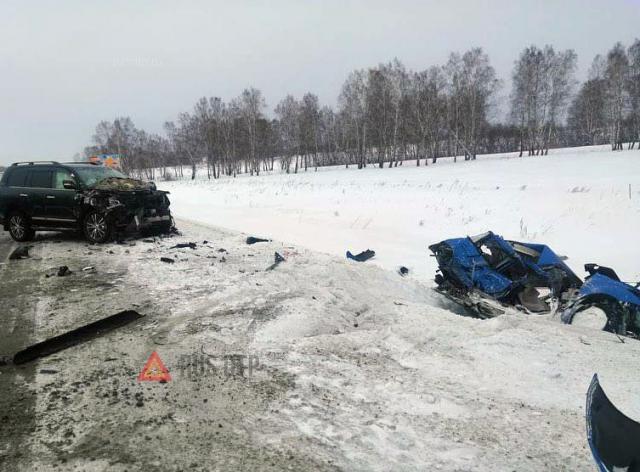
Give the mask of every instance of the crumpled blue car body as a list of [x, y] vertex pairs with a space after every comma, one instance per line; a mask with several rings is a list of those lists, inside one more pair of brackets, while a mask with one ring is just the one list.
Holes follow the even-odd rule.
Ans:
[[640, 291], [632, 286], [620, 281], [615, 280], [599, 273], [595, 273], [586, 280], [579, 292], [580, 297], [599, 295], [606, 295], [622, 303], [626, 303], [640, 306]]
[[[506, 240], [490, 231], [479, 236], [447, 239], [430, 247], [438, 262], [440, 273], [435, 276], [439, 291], [453, 300], [477, 312], [476, 305], [469, 302], [470, 294], [477, 293], [508, 306], [515, 306], [531, 312], [542, 312], [551, 310], [549, 300], [555, 300], [557, 308], [562, 311], [562, 319], [567, 323], [571, 323], [576, 313], [590, 306], [597, 306], [606, 312], [608, 322], [604, 329], [625, 334], [629, 332], [640, 335], [640, 291], [629, 284], [620, 281], [613, 270], [593, 264], [588, 264], [584, 267], [590, 274], [584, 283], [548, 245]], [[548, 289], [547, 296], [538, 298], [540, 288]]]
[[589, 274], [579, 291], [577, 297], [568, 304], [564, 310], [561, 317], [565, 323], [571, 323], [577, 313], [591, 307], [598, 307], [607, 314], [607, 322], [603, 329], [623, 335], [631, 333], [636, 336], [640, 336], [640, 290], [636, 287], [621, 281], [612, 269], [594, 264], [586, 264], [585, 269]]
[[[499, 299], [509, 293], [512, 289], [514, 282], [492, 268], [482, 254], [474, 244], [470, 238], [458, 238], [446, 240], [442, 243], [448, 246], [452, 252], [452, 256], [450, 260], [441, 270], [445, 270], [455, 276], [456, 280], [464, 287], [468, 289], [476, 288], [493, 297]], [[499, 239], [499, 243], [504, 240]]]
[[446, 283], [461, 291], [477, 290], [497, 300], [507, 303], [516, 303], [516, 298], [526, 287], [548, 287], [556, 296], [570, 287], [577, 288], [583, 283], [554, 251], [546, 245], [508, 241], [490, 231], [479, 236], [449, 239], [429, 247], [437, 259], [442, 277], [436, 277], [436, 281]]

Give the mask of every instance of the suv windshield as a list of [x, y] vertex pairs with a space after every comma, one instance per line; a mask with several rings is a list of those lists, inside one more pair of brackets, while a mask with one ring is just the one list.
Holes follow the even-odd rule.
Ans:
[[83, 184], [88, 187], [92, 187], [103, 179], [112, 177], [127, 178], [125, 175], [118, 171], [108, 167], [98, 166], [80, 166], [72, 168], [78, 175]]

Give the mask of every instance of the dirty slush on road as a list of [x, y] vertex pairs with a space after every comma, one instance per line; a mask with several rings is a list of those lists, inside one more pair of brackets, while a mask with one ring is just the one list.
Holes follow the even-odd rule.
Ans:
[[[37, 236], [24, 259], [8, 260], [17, 245], [1, 235], [0, 303], [3, 311], [0, 378], [0, 470], [180, 470], [188, 466], [195, 470], [220, 470], [249, 468], [306, 470], [333, 469], [329, 463], [316, 463], [291, 451], [271, 452], [255, 445], [249, 424], [259, 425], [261, 416], [272, 400], [288, 390], [291, 379], [268, 364], [276, 364], [282, 355], [268, 352], [252, 353], [247, 349], [252, 325], [270, 317], [278, 301], [294, 294], [278, 293], [252, 294], [260, 291], [260, 279], [252, 276], [273, 262], [273, 249], [249, 247], [230, 252], [223, 246], [238, 245], [237, 236], [216, 231], [216, 244], [200, 240], [195, 245], [181, 244], [181, 237], [128, 240], [122, 244], [90, 245], [71, 235], [48, 233]], [[79, 345], [23, 365], [11, 365], [11, 356], [24, 347], [125, 310], [137, 310], [144, 318]], [[171, 382], [138, 382], [138, 377], [149, 355], [156, 350], [170, 370]], [[212, 297], [227, 290], [238, 291], [256, 302], [243, 305], [212, 304]], [[224, 343], [202, 343], [197, 338], [200, 331], [225, 332]], [[230, 317], [249, 329], [216, 326], [216, 318]], [[173, 260], [171, 265], [160, 260], [161, 256]], [[189, 305], [200, 307], [195, 316]]]

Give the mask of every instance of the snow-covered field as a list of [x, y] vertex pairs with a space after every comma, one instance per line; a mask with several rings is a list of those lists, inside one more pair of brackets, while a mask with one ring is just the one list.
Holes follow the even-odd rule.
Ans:
[[507, 238], [547, 243], [560, 254], [569, 256], [569, 263], [579, 275], [583, 274], [582, 265], [588, 261], [614, 267], [625, 280], [640, 280], [640, 155], [638, 151], [611, 152], [607, 146], [551, 150], [550, 156], [518, 158], [516, 154], [481, 156], [474, 162], [443, 160], [434, 165], [416, 168], [412, 161], [393, 169], [328, 168], [291, 175], [278, 173], [256, 177], [245, 176], [209, 181], [201, 176], [195, 181], [164, 182], [161, 187], [171, 191], [173, 210], [179, 217], [277, 239], [342, 257], [348, 248], [354, 253], [369, 248], [376, 250], [376, 257], [372, 262], [389, 269], [407, 265], [414, 276], [425, 280], [433, 278], [436, 262], [429, 256], [428, 245], [447, 238], [475, 234], [491, 230]]

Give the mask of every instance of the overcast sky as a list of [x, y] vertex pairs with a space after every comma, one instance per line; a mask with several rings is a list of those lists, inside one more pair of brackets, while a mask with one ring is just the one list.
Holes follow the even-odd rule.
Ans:
[[137, 126], [159, 133], [164, 122], [189, 109], [200, 96], [219, 96], [228, 100], [250, 84], [262, 90], [271, 109], [287, 92], [299, 97], [308, 90], [317, 94], [323, 104], [334, 105], [342, 83], [350, 70], [372, 66], [397, 56], [411, 70], [444, 63], [449, 53], [481, 45], [506, 85], [502, 95], [508, 95], [508, 80], [514, 60], [524, 46], [551, 44], [558, 49], [574, 48], [579, 55], [580, 79], [584, 76], [594, 55], [610, 48], [617, 40], [629, 45], [640, 32], [640, 0], [534, 0], [421, 0], [365, 0], [209, 1], [113, 0], [100, 2], [83, 0], [33, 1], [0, 0], [0, 165], [24, 159], [69, 159], [89, 143], [97, 122], [129, 114]]

